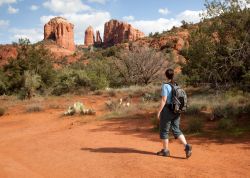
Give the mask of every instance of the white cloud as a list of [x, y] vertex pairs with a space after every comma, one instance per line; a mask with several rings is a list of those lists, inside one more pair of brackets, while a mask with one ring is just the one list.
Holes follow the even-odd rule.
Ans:
[[[75, 14], [61, 14], [60, 16], [64, 17], [65, 18], [74, 25], [74, 29], [75, 41], [76, 44], [82, 44], [84, 43], [84, 39], [85, 31], [90, 24], [94, 29], [95, 30], [99, 30], [101, 34], [102, 35], [103, 35], [104, 29], [104, 23], [111, 19], [111, 16], [109, 12], [91, 12], [93, 13]], [[51, 15], [49, 16], [42, 16], [40, 19], [40, 20], [43, 25], [48, 22], [51, 18], [56, 17]]]
[[123, 20], [128, 21], [133, 21], [135, 19], [134, 16], [125, 16], [124, 15]]
[[169, 14], [171, 12], [167, 9], [169, 8], [160, 8], [158, 11], [160, 14], [165, 15]]
[[9, 26], [9, 21], [7, 20], [0, 20], [0, 28], [4, 28]]
[[177, 18], [176, 16], [177, 20], [181, 21], [183, 20], [189, 23], [192, 22], [192, 23], [196, 23], [200, 21], [201, 19], [200, 14], [204, 11], [196, 11], [186, 10], [184, 11], [178, 15], [177, 14]]
[[142, 31], [147, 35], [151, 32], [160, 32], [164, 31], [169, 30], [174, 26], [180, 26], [181, 24], [180, 22], [174, 19], [170, 19], [160, 18], [156, 20], [145, 20], [135, 21], [131, 22], [132, 25]]
[[77, 12], [90, 10], [92, 9], [88, 6], [82, 3], [81, 0], [49, 0], [45, 2], [44, 1], [43, 5], [46, 9], [47, 8], [53, 12], [58, 13], [77, 13]]
[[105, 4], [108, 0], [88, 0], [88, 2], [95, 3]]
[[181, 21], [184, 20], [190, 23], [190, 22], [195, 23], [199, 22], [201, 18], [199, 16], [200, 13], [202, 13], [202, 11], [194, 11], [186, 10], [177, 15], [175, 18], [169, 18], [171, 19], [165, 18], [161, 18], [153, 20], [138, 20], [129, 22], [133, 25], [133, 26], [142, 31], [147, 35], [151, 32], [155, 33], [156, 32], [160, 32], [164, 31], [169, 30], [174, 26], [178, 27], [182, 25]]
[[19, 12], [19, 9], [15, 8], [11, 6], [9, 6], [8, 9], [8, 13], [11, 14], [15, 14]]
[[16, 3], [16, 0], [0, 0], [0, 6], [4, 4], [7, 4]]
[[32, 43], [33, 43], [43, 40], [43, 33], [41, 28], [22, 29], [14, 28], [10, 30], [10, 33], [12, 33], [10, 40], [12, 41], [16, 41], [21, 38], [28, 38], [31, 42]]
[[35, 11], [39, 9], [39, 6], [35, 5], [31, 5], [30, 8], [30, 10]]

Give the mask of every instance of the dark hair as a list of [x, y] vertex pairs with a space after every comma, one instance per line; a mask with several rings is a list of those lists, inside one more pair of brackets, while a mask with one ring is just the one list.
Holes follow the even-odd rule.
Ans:
[[170, 68], [171, 69], [167, 69], [165, 73], [166, 77], [170, 80], [173, 80], [174, 72], [174, 70]]

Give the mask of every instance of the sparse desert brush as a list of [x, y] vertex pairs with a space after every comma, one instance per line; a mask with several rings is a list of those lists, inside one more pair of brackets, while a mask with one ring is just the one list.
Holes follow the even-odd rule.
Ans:
[[152, 121], [154, 131], [159, 131], [159, 121], [156, 116], [151, 118], [151, 123]]
[[6, 110], [4, 108], [0, 108], [0, 117], [4, 115]]
[[26, 110], [27, 113], [40, 112], [44, 110], [45, 109], [41, 106], [37, 105], [31, 105], [27, 107]]
[[108, 110], [113, 112], [118, 110], [120, 106], [119, 102], [114, 100], [110, 100], [106, 102], [105, 103], [106, 107]]
[[202, 108], [198, 105], [192, 105], [188, 107], [187, 108], [187, 112], [186, 110], [185, 114], [190, 115], [196, 115], [200, 113], [201, 109]]
[[110, 97], [115, 97], [116, 95], [116, 91], [114, 90], [110, 90], [109, 89], [108, 94]]
[[234, 121], [232, 119], [228, 119], [222, 118], [224, 119], [219, 120], [218, 125], [218, 129], [223, 130], [228, 130], [232, 129], [235, 125]]
[[94, 95], [98, 95], [98, 96], [103, 94], [103, 91], [99, 90], [95, 90], [97, 91], [94, 91]]
[[187, 132], [192, 133], [198, 133], [202, 132], [204, 123], [205, 122], [201, 119], [203, 118], [195, 117], [191, 117], [193, 118], [189, 118], [187, 128]]
[[155, 101], [155, 102], [160, 100], [161, 98], [161, 97], [160, 93], [144, 93], [143, 97], [142, 95], [142, 100], [145, 101]]

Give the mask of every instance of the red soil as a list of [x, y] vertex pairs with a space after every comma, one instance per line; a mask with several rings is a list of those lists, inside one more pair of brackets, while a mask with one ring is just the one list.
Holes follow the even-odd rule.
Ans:
[[[9, 101], [1, 100], [2, 106], [8, 106], [9, 109], [7, 114], [0, 118], [0, 178], [11, 178], [20, 177], [24, 178], [49, 177], [53, 178], [94, 177], [190, 177], [250, 177], [250, 139], [238, 140], [224, 140], [224, 142], [215, 140], [198, 138], [192, 137], [188, 138], [193, 147], [193, 154], [191, 158], [187, 159], [183, 159], [185, 156], [182, 145], [178, 141], [172, 140], [170, 144], [171, 157], [159, 157], [154, 154], [161, 148], [159, 143], [158, 134], [152, 131], [152, 127], [148, 115], [138, 115], [134, 118], [119, 119], [111, 120], [99, 120], [94, 116], [84, 116], [60, 117], [65, 109], [51, 109], [54, 104], [64, 107], [64, 108], [75, 101], [80, 101], [84, 103], [89, 107], [95, 106], [97, 113], [97, 117], [106, 112], [104, 105], [105, 98], [100, 96], [90, 96], [86, 97], [60, 98], [48, 99], [40, 101], [9, 103]], [[45, 110], [38, 113], [26, 113], [25, 108], [31, 103], [38, 103], [43, 104]]]

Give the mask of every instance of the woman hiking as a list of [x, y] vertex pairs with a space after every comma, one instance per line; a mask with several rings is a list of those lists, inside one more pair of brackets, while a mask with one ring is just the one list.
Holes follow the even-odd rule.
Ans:
[[186, 158], [190, 157], [192, 153], [192, 149], [191, 145], [187, 144], [185, 137], [181, 131], [179, 127], [180, 123], [180, 115], [179, 113], [175, 113], [171, 111], [172, 101], [172, 86], [176, 84], [175, 83], [173, 79], [174, 77], [174, 70], [172, 69], [167, 69], [165, 73], [167, 80], [168, 83], [163, 83], [162, 88], [161, 95], [162, 97], [160, 106], [157, 117], [160, 123], [159, 122], [160, 132], [160, 138], [162, 141], [163, 147], [161, 151], [157, 152], [157, 155], [162, 156], [170, 156], [170, 152], [168, 148], [169, 138], [169, 131], [171, 127], [173, 134], [176, 140], [178, 138], [184, 146], [184, 150], [186, 154]]

